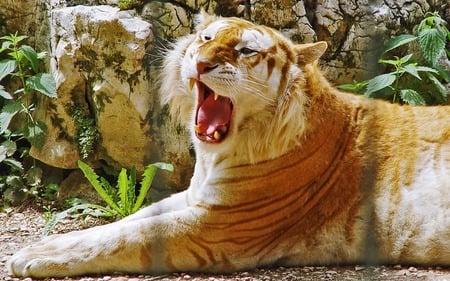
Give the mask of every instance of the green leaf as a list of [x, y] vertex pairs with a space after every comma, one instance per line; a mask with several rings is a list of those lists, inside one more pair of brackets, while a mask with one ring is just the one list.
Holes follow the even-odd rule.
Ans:
[[173, 172], [173, 165], [166, 163], [160, 162], [159, 162], [148, 165], [144, 171], [143, 176], [143, 178], [141, 182], [141, 187], [137, 198], [133, 208], [132, 213], [136, 212], [141, 207], [148, 192], [151, 186], [151, 184], [158, 168], [163, 170], [167, 170], [168, 171]]
[[9, 100], [13, 99], [13, 96], [11, 94], [4, 90], [4, 88], [1, 84], [0, 87], [0, 97], [5, 98], [3, 99]]
[[23, 172], [23, 167], [22, 163], [12, 158], [7, 158], [2, 161], [2, 163], [7, 165], [13, 169], [18, 171]]
[[37, 121], [37, 122], [27, 124], [23, 129], [23, 133], [25, 137], [31, 144], [32, 145], [39, 149], [41, 149], [43, 146], [45, 142], [45, 134], [47, 127], [45, 123], [41, 121]]
[[369, 96], [373, 93], [380, 90], [392, 85], [396, 79], [396, 77], [394, 73], [389, 73], [385, 74], [379, 75], [369, 80], [367, 86], [366, 90], [365, 95]]
[[380, 59], [378, 62], [380, 63], [392, 65], [396, 66], [400, 64], [400, 60], [399, 59], [393, 60], [386, 60]]
[[39, 64], [38, 55], [36, 51], [31, 47], [27, 45], [22, 45], [20, 48], [21, 51], [22, 49], [23, 54], [27, 59], [29, 61], [32, 68], [35, 73], [38, 73], [39, 71]]
[[427, 76], [433, 84], [441, 96], [441, 100], [446, 101], [447, 101], [448, 97], [448, 93], [447, 89], [435, 76], [430, 73], [427, 73]]
[[[6, 184], [9, 186], [13, 187], [17, 189], [21, 189], [24, 187], [24, 183], [21, 177], [19, 176], [13, 175], [9, 175], [11, 176], [7, 176], [6, 180]], [[6, 160], [10, 160], [12, 159], [8, 159]], [[20, 165], [22, 164], [20, 163], [19, 163]], [[6, 161], [5, 162], [6, 164]]]
[[124, 215], [128, 215], [126, 211], [128, 206], [129, 206], [128, 193], [128, 185], [127, 170], [124, 168], [122, 168], [120, 173], [119, 174], [117, 183], [118, 185], [120, 199], [122, 212], [124, 212]]
[[101, 177], [99, 179], [102, 186], [106, 193], [116, 202], [116, 195], [117, 195], [115, 190], [105, 178]]
[[44, 228], [43, 233], [44, 236], [48, 236], [50, 234], [57, 223], [68, 216], [75, 208], [75, 206], [56, 214], [52, 215], [53, 216], [49, 219]]
[[436, 28], [438, 29], [445, 34], [447, 29], [445, 26], [446, 25], [446, 21], [442, 19], [438, 12], [436, 11], [432, 13], [427, 11], [426, 15], [431, 15], [422, 20], [418, 27], [419, 32], [424, 29], [432, 28]]
[[52, 75], [45, 73], [39, 73], [35, 75], [30, 77], [26, 80], [26, 84], [28, 88], [35, 90], [51, 98], [55, 98], [57, 97], [56, 90], [56, 83]]
[[16, 152], [17, 148], [16, 143], [10, 140], [6, 140], [0, 144], [0, 162], [1, 162], [6, 159], [6, 158], [11, 156]]
[[37, 57], [40, 61], [41, 60], [47, 57], [48, 53], [46, 51], [42, 51], [42, 52], [37, 53]]
[[90, 166], [79, 160], [77, 163], [78, 166], [81, 170], [85, 176], [97, 192], [102, 199], [114, 210], [119, 214], [124, 217], [124, 214], [122, 210], [106, 192], [105, 190], [98, 179], [99, 176], [98, 176]]
[[421, 80], [421, 78], [419, 74], [416, 66], [411, 65], [407, 65], [402, 68], [406, 71], [404, 72], [406, 72], [413, 76], [419, 80]]
[[22, 106], [20, 102], [18, 101], [13, 101], [4, 105], [0, 114], [0, 135], [4, 133], [9, 126], [10, 123], [13, 117], [21, 110]]
[[346, 91], [355, 92], [360, 89], [359, 88], [358, 85], [354, 83], [355, 84], [345, 84], [337, 85], [336, 87], [341, 90]]
[[162, 170], [167, 170], [165, 171], [173, 172], [174, 170], [174, 168], [172, 164], [170, 164], [162, 162], [157, 162], [152, 164], [150, 164]]
[[33, 166], [27, 171], [26, 176], [26, 182], [28, 185], [35, 186], [41, 183], [42, 177], [43, 172], [41, 168], [36, 166]]
[[439, 73], [438, 70], [435, 69], [430, 67], [422, 66], [418, 66], [416, 67], [417, 71], [424, 72], [429, 72], [438, 74]]
[[0, 54], [1, 53], [6, 50], [8, 50], [12, 43], [9, 41], [4, 41], [1, 46], [0, 50]]
[[0, 144], [0, 148], [3, 154], [4, 152], [7, 157], [12, 156], [17, 149], [17, 147], [16, 143], [10, 140], [6, 140]]
[[401, 65], [402, 65], [406, 63], [410, 60], [413, 55], [414, 54], [409, 54], [399, 59], [400, 66]]
[[450, 69], [446, 69], [438, 66], [437, 68], [436, 66], [436, 70], [438, 71], [439, 78], [440, 76], [446, 83], [450, 83]]
[[128, 178], [128, 188], [127, 193], [128, 191], [128, 201], [127, 210], [128, 214], [131, 214], [132, 212], [135, 200], [136, 182], [136, 168], [134, 167], [133, 166], [130, 170], [130, 174]]
[[10, 42], [14, 45], [18, 45], [18, 43], [19, 43], [25, 39], [29, 37], [25, 35], [17, 35], [17, 32], [16, 34], [12, 34], [0, 37], [0, 39], [5, 40]]
[[0, 62], [0, 81], [5, 77], [10, 74], [15, 70], [16, 66], [16, 62], [13, 60], [6, 59], [1, 61]]
[[417, 39], [417, 37], [409, 34], [403, 34], [392, 38], [386, 43], [382, 53], [384, 54], [385, 53], [391, 50], [406, 44], [413, 41]]
[[404, 101], [413, 106], [421, 105], [425, 105], [426, 103], [422, 96], [417, 92], [415, 90], [409, 89], [404, 89], [400, 91], [400, 96], [402, 99]]
[[337, 88], [346, 91], [348, 91], [357, 93], [363, 88], [367, 85], [368, 81], [356, 82], [358, 81], [353, 81], [353, 83], [351, 84], [346, 84], [338, 85]]
[[423, 57], [424, 55], [425, 60], [433, 66], [436, 65], [437, 62], [445, 49], [446, 41], [445, 35], [437, 29], [431, 28], [429, 29], [424, 29], [419, 32], [418, 37], [418, 42], [422, 51]]
[[413, 55], [414, 54], [409, 54], [401, 58], [396, 57], [396, 59], [394, 60], [388, 60], [380, 59], [379, 62], [380, 63], [388, 64], [396, 66], [401, 66], [408, 62], [411, 58]]
[[76, 203], [71, 207], [63, 211], [53, 215], [46, 224], [44, 228], [43, 235], [46, 236], [50, 234], [57, 223], [63, 219], [69, 216], [74, 216], [76, 217], [89, 215], [95, 217], [100, 217], [111, 218], [117, 214], [112, 210], [96, 204], [86, 203]]
[[0, 163], [4, 160], [9, 156], [8, 153], [8, 146], [3, 143], [0, 146]]

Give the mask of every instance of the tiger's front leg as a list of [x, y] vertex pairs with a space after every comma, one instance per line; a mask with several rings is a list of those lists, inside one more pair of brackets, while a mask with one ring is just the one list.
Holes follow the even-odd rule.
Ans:
[[120, 221], [106, 225], [80, 231], [50, 236], [35, 244], [23, 249], [14, 255], [8, 262], [8, 267], [11, 273], [20, 276], [26, 276], [42, 278], [47, 277], [58, 277], [113, 272], [148, 273], [157, 273], [181, 270], [194, 270], [198, 265], [198, 260], [189, 251], [189, 237], [200, 235], [196, 231], [196, 226], [197, 217], [201, 216], [202, 210], [192, 207], [181, 210], [140, 219]]
[[198, 267], [198, 260], [191, 254], [187, 252], [190, 247], [188, 238], [198, 236], [198, 224], [205, 210], [187, 206], [184, 192], [156, 203], [120, 221], [106, 225], [65, 234], [52, 235], [35, 244], [23, 249], [15, 254], [8, 262], [7, 266], [12, 274], [19, 276], [44, 277], [58, 277], [111, 272], [128, 272], [133, 273], [166, 272], [180, 270], [193, 270]]

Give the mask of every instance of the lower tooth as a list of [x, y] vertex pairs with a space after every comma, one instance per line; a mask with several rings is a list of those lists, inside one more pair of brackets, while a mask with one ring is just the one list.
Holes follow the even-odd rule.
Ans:
[[200, 133], [201, 131], [199, 126], [198, 125], [194, 125], [194, 129], [196, 133]]
[[221, 136], [219, 132], [217, 131], [215, 131], [213, 136], [215, 140], [220, 140]]

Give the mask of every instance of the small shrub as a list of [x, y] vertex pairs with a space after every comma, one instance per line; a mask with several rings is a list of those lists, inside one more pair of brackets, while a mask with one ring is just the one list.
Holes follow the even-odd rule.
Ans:
[[1, 37], [0, 55], [2, 58], [0, 62], [0, 169], [0, 197], [7, 204], [15, 205], [21, 203], [27, 194], [38, 195], [39, 191], [48, 189], [41, 185], [42, 170], [36, 166], [34, 159], [30, 159], [28, 152], [31, 146], [41, 149], [45, 141], [45, 134], [47, 127], [45, 123], [34, 118], [33, 113], [35, 109], [35, 94], [42, 95], [52, 98], [56, 98], [56, 84], [52, 75], [42, 72], [42, 61], [46, 55], [45, 51], [39, 53], [23, 42], [28, 37], [15, 34]]
[[89, 216], [109, 218], [117, 216], [124, 217], [134, 213], [139, 210], [142, 206], [149, 190], [157, 169], [173, 171], [173, 165], [159, 162], [148, 165], [145, 169], [141, 180], [139, 190], [136, 186], [136, 168], [131, 169], [129, 175], [126, 169], [122, 168], [118, 176], [117, 185], [114, 187], [104, 178], [97, 175], [91, 167], [82, 161], [78, 161], [78, 166], [85, 176], [102, 199], [107, 203], [107, 207], [90, 203], [84, 200], [74, 199], [69, 202], [70, 208], [64, 211], [54, 215], [48, 219], [44, 232], [45, 235], [49, 234], [55, 225], [62, 219], [68, 216], [82, 217]]
[[[407, 103], [411, 105], [440, 104], [446, 103], [448, 99], [448, 90], [445, 84], [450, 82], [450, 71], [439, 66], [438, 62], [441, 57], [445, 55], [450, 57], [450, 52], [446, 48], [447, 41], [450, 41], [450, 33], [446, 26], [446, 22], [436, 13], [429, 13], [427, 17], [418, 25], [415, 35], [407, 34], [403, 34], [395, 37], [387, 42], [382, 53], [382, 57], [393, 50], [397, 50], [399, 47], [416, 42], [419, 46], [420, 52], [416, 53], [411, 53], [401, 57], [395, 57], [392, 59], [384, 59], [382, 58], [378, 61], [392, 71], [387, 73], [381, 74], [369, 80], [337, 86], [341, 89], [365, 95], [372, 98], [379, 98], [388, 99], [393, 102], [402, 103]], [[425, 65], [418, 64], [421, 60]]]
[[81, 158], [85, 160], [89, 158], [94, 152], [97, 144], [100, 139], [100, 134], [96, 125], [95, 119], [86, 114], [80, 106], [74, 105], [69, 110], [72, 118], [73, 118], [76, 128], [76, 141]]
[[[164, 170], [173, 171], [173, 166], [169, 164], [158, 162], [147, 166], [144, 171], [142, 180], [140, 184], [140, 188], [138, 193], [136, 187], [136, 169], [132, 168], [128, 177], [127, 171], [124, 167], [119, 174], [116, 187], [114, 188], [109, 184], [107, 180], [97, 175], [91, 167], [82, 161], [78, 161], [78, 166], [99, 195], [108, 205], [110, 207], [121, 216], [124, 217], [136, 212], [142, 205], [149, 190], [155, 174], [158, 168]], [[136, 192], [139, 195], [136, 197]]]

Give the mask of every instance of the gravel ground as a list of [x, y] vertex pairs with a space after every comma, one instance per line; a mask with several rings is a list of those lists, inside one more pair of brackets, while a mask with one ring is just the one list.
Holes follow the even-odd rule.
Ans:
[[[203, 281], [229, 281], [233, 280], [240, 281], [263, 280], [303, 280], [307, 281], [320, 280], [362, 280], [377, 281], [381, 280], [392, 281], [403, 280], [408, 281], [425, 280], [450, 281], [450, 268], [427, 268], [405, 267], [400, 265], [392, 266], [357, 266], [337, 267], [333, 266], [323, 267], [307, 267], [260, 269], [249, 272], [242, 272], [230, 275], [211, 275], [182, 273], [158, 276], [113, 274], [101, 276], [88, 276], [73, 278], [65, 278], [61, 279], [53, 278], [45, 279], [49, 281], [63, 280], [68, 281], [74, 280], [87, 281], [121, 281], [180, 280]], [[12, 209], [5, 213], [0, 213], [0, 280], [11, 281], [32, 281], [31, 278], [20, 279], [8, 275], [5, 266], [7, 260], [17, 250], [40, 239], [45, 222], [43, 218], [44, 213], [29, 206]], [[104, 222], [94, 219], [84, 221], [67, 219], [57, 225], [55, 232], [61, 233], [92, 226]]]

